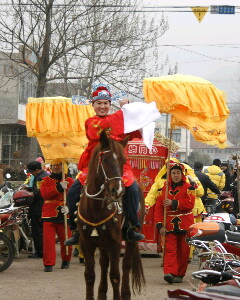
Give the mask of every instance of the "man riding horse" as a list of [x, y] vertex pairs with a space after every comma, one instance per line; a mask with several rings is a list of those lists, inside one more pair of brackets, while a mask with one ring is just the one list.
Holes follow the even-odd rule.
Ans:
[[[155, 103], [148, 104], [144, 103], [130, 103], [127, 99], [121, 100], [120, 105], [121, 109], [109, 116], [109, 112], [111, 107], [112, 96], [106, 85], [99, 85], [96, 90], [92, 94], [92, 107], [97, 115], [88, 119], [85, 124], [86, 134], [89, 142], [87, 147], [81, 156], [78, 167], [81, 172], [78, 178], [69, 191], [67, 200], [69, 208], [70, 222], [70, 228], [73, 232], [72, 237], [65, 241], [65, 245], [73, 245], [78, 243], [79, 234], [76, 230], [77, 226], [74, 221], [75, 217], [74, 213], [76, 209], [76, 203], [79, 202], [80, 194], [85, 183], [88, 171], [88, 165], [93, 151], [98, 143], [100, 138], [100, 134], [103, 130], [107, 130], [108, 134], [113, 140], [120, 141], [128, 136], [130, 140], [134, 138], [142, 138], [148, 141], [148, 145], [151, 149], [154, 129], [153, 121], [160, 117], [160, 114], [156, 107]], [[128, 158], [125, 164], [124, 163], [122, 180], [125, 188], [125, 193], [123, 197], [123, 208], [125, 219], [122, 229], [122, 235], [124, 240], [137, 241], [144, 239], [144, 235], [140, 233], [140, 224], [138, 216], [139, 202], [139, 191]], [[137, 129], [141, 129], [142, 134]]]

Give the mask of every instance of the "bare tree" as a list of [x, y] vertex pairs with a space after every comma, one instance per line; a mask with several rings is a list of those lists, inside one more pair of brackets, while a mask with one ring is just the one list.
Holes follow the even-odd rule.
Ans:
[[[160, 75], [161, 71], [166, 64], [164, 58], [159, 66], [159, 57], [157, 45], [157, 39], [167, 31], [168, 25], [164, 17], [156, 25], [153, 19], [146, 19], [142, 14], [138, 12], [135, 0], [28, 0], [12, 0], [5, 13], [0, 14], [0, 41], [3, 54], [9, 59], [26, 67], [21, 72], [30, 72], [37, 77], [37, 86], [36, 97], [43, 97], [47, 82], [62, 82], [75, 84], [80, 82], [88, 97], [93, 81], [107, 81], [117, 88], [124, 89], [135, 94], [141, 88], [142, 80], [146, 75]], [[29, 60], [29, 50], [32, 56]], [[65, 93], [69, 93], [66, 87]]]

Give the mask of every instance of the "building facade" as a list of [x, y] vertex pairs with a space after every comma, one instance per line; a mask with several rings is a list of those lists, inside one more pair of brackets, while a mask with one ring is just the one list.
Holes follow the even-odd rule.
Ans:
[[[175, 153], [176, 158], [183, 162], [183, 161], [187, 161], [187, 159], [190, 153], [190, 133], [187, 129], [181, 128], [177, 128], [179, 129], [172, 129], [172, 140], [179, 146], [179, 150]], [[170, 116], [166, 114], [162, 114], [160, 119], [156, 121], [156, 127], [155, 131], [169, 138], [170, 134]]]
[[224, 149], [220, 149], [216, 147], [203, 143], [195, 141], [192, 137], [191, 140], [191, 147], [190, 151], [196, 152], [200, 154], [207, 154], [210, 158], [211, 162], [212, 161], [217, 158], [221, 160], [222, 162], [233, 161], [232, 156], [238, 155], [238, 154], [240, 151], [240, 147], [232, 145], [230, 142], [227, 142], [228, 145], [229, 146]]
[[[2, 167], [21, 168], [30, 160], [35, 160], [39, 152], [39, 147], [35, 138], [28, 138], [26, 135], [26, 119], [25, 115], [26, 111], [26, 105], [28, 97], [32, 97], [35, 95], [36, 87], [36, 79], [34, 75], [28, 72], [26, 68], [23, 65], [15, 63], [6, 58], [3, 52], [0, 55], [0, 103], [1, 107], [0, 114], [0, 163]], [[15, 55], [20, 55], [16, 53]]]

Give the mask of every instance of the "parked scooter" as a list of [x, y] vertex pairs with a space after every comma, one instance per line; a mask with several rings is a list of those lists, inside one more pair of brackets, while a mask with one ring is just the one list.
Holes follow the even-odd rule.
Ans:
[[[201, 270], [192, 273], [193, 277], [201, 281], [195, 292], [187, 289], [182, 290], [180, 289], [168, 292], [169, 299], [207, 299], [211, 300], [224, 299], [239, 299], [240, 295], [240, 263], [239, 259], [240, 251], [240, 233], [237, 232], [225, 231], [223, 224], [215, 222], [202, 222], [191, 225], [187, 233], [187, 239], [189, 244], [193, 245], [198, 252], [199, 259], [203, 259], [204, 263]], [[226, 245], [230, 245], [235, 249], [235, 253], [226, 250]]]
[[222, 191], [218, 201], [217, 202], [216, 207], [216, 211], [213, 213], [203, 213], [204, 218], [204, 222], [218, 222], [224, 224], [225, 229], [227, 230], [236, 231], [240, 230], [240, 219], [237, 219], [233, 214], [233, 209], [234, 199], [232, 196], [232, 192], [228, 191]]
[[[0, 271], [3, 271], [8, 268], [11, 264], [15, 255], [19, 258], [19, 252], [23, 249], [28, 250], [32, 239], [29, 238], [30, 232], [30, 227], [28, 217], [28, 204], [33, 200], [33, 195], [26, 191], [17, 191], [8, 198], [9, 202], [4, 201], [4, 207], [0, 209], [0, 267]], [[2, 197], [6, 196], [8, 192], [6, 192]], [[0, 201], [1, 204], [1, 198]]]

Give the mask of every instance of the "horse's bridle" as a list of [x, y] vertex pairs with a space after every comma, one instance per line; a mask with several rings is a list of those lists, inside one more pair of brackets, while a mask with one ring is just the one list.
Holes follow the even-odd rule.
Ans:
[[106, 200], [106, 198], [95, 198], [98, 196], [102, 193], [105, 188], [106, 183], [114, 179], [120, 179], [121, 181], [121, 177], [113, 177], [109, 178], [106, 173], [103, 166], [102, 161], [102, 155], [106, 153], [113, 151], [111, 150], [107, 150], [99, 153], [99, 160], [97, 170], [97, 174], [99, 169], [99, 165], [101, 166], [105, 179], [105, 180], [104, 184], [101, 185], [100, 190], [100, 191], [93, 195], [88, 194], [87, 189], [87, 185], [85, 188], [85, 190], [84, 190], [87, 197], [98, 200]]

